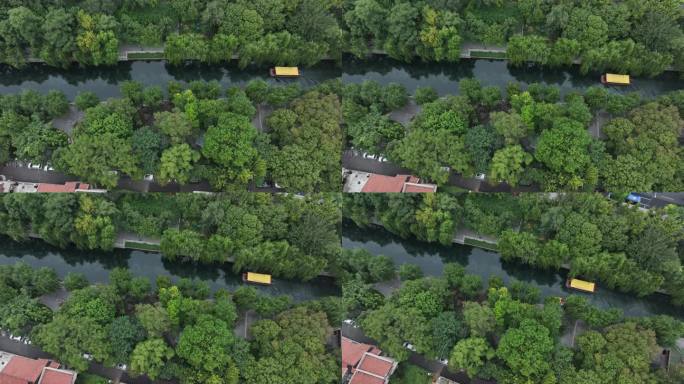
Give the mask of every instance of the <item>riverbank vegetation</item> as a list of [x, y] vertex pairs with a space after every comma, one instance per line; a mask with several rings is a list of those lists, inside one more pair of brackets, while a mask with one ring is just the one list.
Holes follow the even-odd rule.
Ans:
[[153, 380], [178, 380], [181, 384], [210, 383], [236, 384], [240, 382], [260, 384], [278, 382], [337, 383], [339, 374], [339, 355], [334, 344], [328, 343], [332, 335], [332, 325], [341, 322], [340, 299], [332, 297], [293, 305], [288, 297], [259, 296], [253, 288], [241, 288], [234, 292], [219, 291], [210, 296], [208, 289], [199, 289], [192, 284], [174, 285], [164, 276], [158, 276], [155, 289], [146, 278], [134, 278], [128, 270], [115, 269], [111, 272], [109, 285], [87, 285], [71, 291], [59, 308], [53, 310], [41, 303], [40, 296], [55, 291], [61, 284], [53, 270], [46, 268], [34, 270], [23, 263], [0, 266], [0, 327], [17, 335], [29, 337], [33, 343], [62, 363], [80, 372], [87, 370], [91, 361], [110, 366], [126, 364], [132, 376], [145, 375]]
[[314, 278], [324, 271], [336, 272], [340, 247], [339, 240], [340, 207], [336, 196], [322, 194], [299, 198], [294, 195], [277, 195], [243, 192], [210, 196], [194, 194], [118, 194], [106, 195], [84, 194], [5, 194], [0, 197], [0, 232], [17, 241], [29, 241], [34, 236], [59, 247], [75, 246], [80, 249], [111, 250], [117, 242], [122, 244], [127, 240], [157, 244], [165, 260], [219, 265], [231, 263], [234, 272], [249, 271], [269, 273], [279, 277], [303, 280]]
[[244, 67], [250, 63], [266, 64], [311, 65], [326, 57], [340, 59], [343, 33], [335, 16], [340, 10], [337, 4], [322, 0], [307, 0], [291, 2], [280, 0], [235, 1], [223, 0], [204, 0], [80, 1], [58, 2], [40, 0], [28, 2], [4, 2], [0, 7], [0, 28], [3, 37], [0, 41], [0, 61], [21, 68], [31, 59], [40, 59], [53, 66], [69, 67], [74, 61], [84, 65], [110, 65], [117, 62], [121, 53], [129, 51], [144, 51], [148, 46], [155, 50], [164, 49], [164, 55], [172, 64], [180, 64], [187, 60], [196, 60], [213, 63], [227, 62], [237, 56]]
[[298, 85], [272, 86], [260, 79], [247, 84], [245, 89], [234, 87], [225, 90], [216, 82], [168, 83], [168, 98], [159, 86], [143, 87], [140, 83], [129, 81], [121, 84], [122, 98], [99, 102], [92, 93], [82, 93], [74, 102], [84, 115], [74, 126], [55, 128], [51, 121], [69, 111], [69, 105], [62, 93], [53, 90], [44, 96], [32, 90], [0, 98], [0, 161], [5, 162], [11, 159], [43, 165], [50, 164], [57, 170], [99, 187], [110, 189], [116, 187], [120, 178], [126, 176], [135, 180], [152, 179], [163, 185], [170, 183], [185, 184], [207, 180], [214, 190], [245, 188], [250, 184], [261, 185], [265, 182], [293, 192], [340, 191], [339, 171], [341, 144], [339, 83], [335, 81], [321, 84], [312, 90], [304, 91]]
[[[570, 296], [562, 306], [557, 297], [548, 297], [541, 304], [538, 291], [520, 282], [506, 288], [498, 277], [492, 276], [484, 288], [478, 276], [467, 275], [460, 264], [446, 263], [443, 277], [433, 277], [409, 279], [387, 297], [376, 292], [375, 301], [360, 302], [361, 296], [352, 291], [343, 291], [343, 298], [350, 316], [356, 319], [365, 334], [378, 342], [384, 353], [402, 362], [409, 358], [411, 351], [403, 345], [410, 343], [417, 353], [431, 359], [448, 359], [448, 367], [453, 372], [465, 371], [471, 378], [493, 379], [501, 383], [611, 383], [625, 380], [629, 382], [669, 384], [678, 382], [684, 372], [680, 363], [673, 362], [668, 373], [659, 362], [662, 348], [673, 348], [676, 338], [684, 336], [684, 323], [668, 316], [661, 315], [642, 318], [625, 318], [619, 309], [601, 310], [589, 305], [584, 297]], [[653, 369], [651, 362], [658, 362]]]
[[402, 61], [459, 61], [462, 42], [476, 51], [486, 51], [490, 47], [496, 52], [505, 51], [505, 56], [515, 65], [533, 62], [554, 67], [568, 66], [580, 59], [582, 72], [616, 71], [637, 76], [655, 76], [673, 65], [679, 70], [684, 70], [684, 35], [681, 25], [682, 16], [679, 2], [674, 0], [654, 0], [639, 2], [604, 1], [592, 3], [532, 0], [518, 1], [442, 1], [430, 0], [417, 2], [365, 0], [348, 1], [344, 9], [344, 22], [349, 34], [349, 50], [360, 58], [377, 49]]
[[373, 81], [345, 85], [343, 92], [343, 115], [349, 145], [361, 151], [386, 155], [389, 160], [413, 172], [419, 177], [438, 184], [446, 184], [452, 172], [468, 177], [483, 173], [493, 184], [504, 182], [512, 186], [538, 185], [546, 191], [570, 190], [647, 191], [676, 191], [684, 189], [681, 167], [684, 157], [678, 140], [683, 126], [684, 92], [676, 91], [654, 99], [642, 99], [638, 93], [615, 94], [602, 87], [590, 87], [583, 93], [569, 93], [562, 98], [558, 87], [533, 82], [525, 90], [517, 83], [511, 83], [503, 90], [495, 86], [483, 87], [477, 79], [462, 79], [459, 83], [459, 95], [439, 98], [428, 88], [418, 88], [412, 101], [401, 85], [391, 84], [384, 87]]
[[501, 194], [478, 195], [474, 194], [454, 195], [442, 194], [420, 195], [396, 194], [345, 194], [343, 201], [343, 216], [362, 227], [378, 223], [390, 231], [404, 237], [412, 236], [422, 241], [451, 244], [458, 228], [465, 228], [480, 234], [498, 238], [497, 247], [504, 261], [519, 262], [538, 268], [554, 270], [567, 267], [571, 276], [578, 276], [598, 282], [599, 286], [644, 296], [661, 290], [671, 295], [673, 305], [684, 305], [684, 274], [681, 269], [684, 262], [684, 216], [681, 207], [670, 206], [643, 212], [633, 206], [610, 200], [599, 194], [581, 193], [562, 194], [557, 196], [530, 193], [517, 196]]

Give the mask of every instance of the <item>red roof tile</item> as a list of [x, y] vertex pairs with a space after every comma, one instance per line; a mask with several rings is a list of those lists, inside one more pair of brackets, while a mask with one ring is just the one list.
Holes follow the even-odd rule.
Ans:
[[362, 359], [357, 369], [361, 370], [383, 377], [389, 376], [392, 370], [394, 363], [393, 361], [389, 361], [373, 354], [367, 353]]
[[360, 371], [356, 371], [349, 382], [349, 384], [385, 384], [385, 380], [367, 373]]
[[51, 369], [45, 369], [40, 380], [39, 384], [71, 384], [75, 381], [76, 373], [70, 371]]
[[44, 367], [48, 365], [48, 361], [44, 359], [35, 360], [21, 356], [15, 355], [10, 360], [2, 371], [3, 374], [22, 379], [30, 383], [36, 383]]
[[403, 186], [406, 181], [410, 180], [411, 176], [409, 175], [398, 175], [394, 177], [376, 174], [371, 174], [371, 175], [362, 189], [362, 192], [367, 193], [401, 193]]
[[427, 193], [436, 192], [436, 186], [433, 185], [423, 184], [405, 183], [403, 192], [408, 193]]
[[0, 384], [28, 384], [30, 383], [26, 380], [18, 378], [2, 373], [0, 373]]
[[342, 351], [342, 367], [343, 373], [346, 372], [347, 366], [357, 367], [356, 366], [363, 356], [364, 352], [369, 352], [379, 354], [382, 352], [378, 348], [372, 345], [357, 342], [346, 337], [342, 337], [341, 349]]

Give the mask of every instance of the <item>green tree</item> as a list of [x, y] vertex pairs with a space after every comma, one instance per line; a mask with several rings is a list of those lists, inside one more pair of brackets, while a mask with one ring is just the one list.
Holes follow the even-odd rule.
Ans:
[[131, 355], [131, 370], [134, 372], [147, 375], [151, 379], [156, 379], [161, 373], [166, 364], [174, 355], [173, 349], [166, 345], [163, 339], [156, 338], [144, 341], [136, 345]]
[[524, 151], [520, 145], [513, 145], [511, 146], [507, 146], [495, 152], [491, 163], [490, 178], [494, 180], [499, 180], [504, 181], [513, 186], [517, 185], [524, 172], [524, 167], [532, 162], [532, 155]]
[[67, 291], [72, 291], [83, 288], [87, 287], [90, 283], [84, 274], [80, 273], [70, 272], [65, 277], [63, 282], [64, 286]]
[[476, 377], [479, 372], [488, 360], [493, 358], [495, 354], [494, 350], [487, 342], [484, 338], [478, 337], [471, 337], [459, 341], [454, 348], [449, 359], [449, 368], [455, 371], [461, 370], [465, 370], [470, 377]]
[[548, 361], [548, 357], [553, 349], [553, 341], [549, 334], [549, 330], [533, 320], [524, 319], [518, 328], [510, 328], [505, 332], [500, 341], [496, 351], [496, 356], [502, 359], [515, 375], [525, 380], [541, 381], [550, 371], [550, 365]]
[[485, 337], [490, 333], [494, 331], [496, 324], [493, 311], [487, 304], [480, 304], [476, 302], [465, 302], [463, 311], [464, 321], [470, 331], [470, 337]]
[[173, 181], [184, 184], [189, 181], [194, 165], [200, 158], [200, 154], [190, 148], [189, 144], [179, 144], [171, 147], [163, 151], [161, 156], [159, 174], [159, 182], [163, 184]]

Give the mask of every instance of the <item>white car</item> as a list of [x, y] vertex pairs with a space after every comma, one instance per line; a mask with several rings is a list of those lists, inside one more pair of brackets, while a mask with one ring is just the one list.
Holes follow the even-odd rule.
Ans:
[[19, 341], [21, 340], [21, 336], [17, 336], [10, 334], [10, 339], [15, 341]]
[[54, 168], [53, 167], [49, 165], [45, 165], [43, 169], [45, 171], [54, 171]]
[[350, 319], [347, 319], [343, 320], [343, 323], [346, 324], [351, 325], [355, 324], [354, 320]]
[[481, 180], [485, 180], [486, 178], [486, 174], [482, 173], [477, 173], [475, 177], [476, 179]]
[[29, 163], [29, 168], [34, 169], [42, 169], [42, 165], [41, 165], [37, 163]]
[[375, 159], [377, 155], [369, 153], [364, 153], [363, 156], [364, 158], [369, 159]]
[[121, 370], [126, 371], [127, 369], [127, 365], [122, 363], [120, 363], [116, 365], [117, 368]]
[[282, 188], [278, 183], [274, 182], [274, 187], [278, 189], [281, 189]]
[[414, 352], [416, 351], [415, 347], [410, 343], [408, 342], [404, 342], [403, 346], [407, 349], [408, 349]]
[[380, 162], [386, 162], [388, 161], [386, 157], [384, 156], [379, 156], [377, 160]]
[[144, 180], [149, 181], [154, 181], [154, 176], [151, 174], [147, 174], [145, 175], [144, 176]]
[[85, 359], [89, 361], [92, 361], [93, 360], [93, 356], [92, 355], [88, 353], [85, 353], [81, 356]]
[[448, 365], [448, 359], [444, 358], [441, 358], [437, 360], [439, 361], [439, 362], [444, 365]]

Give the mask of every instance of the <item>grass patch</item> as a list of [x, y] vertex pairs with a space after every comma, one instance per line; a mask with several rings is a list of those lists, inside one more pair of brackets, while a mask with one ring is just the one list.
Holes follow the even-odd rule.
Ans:
[[132, 52], [127, 54], [128, 59], [135, 60], [156, 59], [164, 59], [165, 57], [164, 53], [162, 52], [151, 53], [143, 52]]
[[477, 58], [498, 59], [506, 59], [507, 57], [505, 52], [494, 52], [484, 51], [474, 50], [470, 50], [470, 57], [473, 58]]
[[79, 373], [77, 377], [76, 384], [106, 384], [109, 382], [106, 378], [99, 376], [87, 373]]
[[432, 377], [428, 374], [429, 372], [415, 365], [406, 362], [400, 364], [396, 373], [392, 376], [390, 380], [390, 384], [428, 384], [432, 382]]
[[158, 251], [160, 250], [160, 246], [156, 244], [152, 244], [137, 242], [129, 241], [125, 241], [124, 246], [125, 248], [129, 249], [133, 249], [151, 251]]
[[498, 251], [498, 248], [496, 244], [494, 244], [487, 242], [467, 237], [464, 239], [464, 243], [471, 246], [493, 251]]

